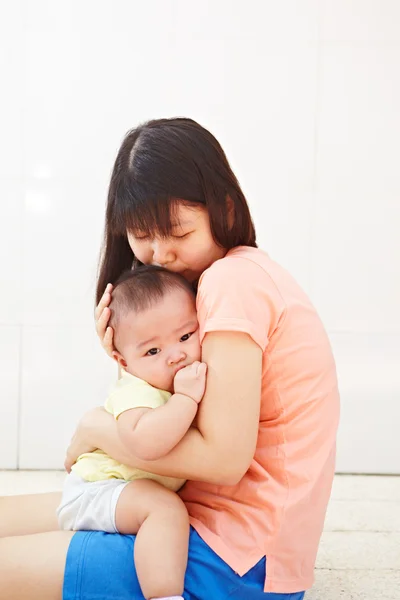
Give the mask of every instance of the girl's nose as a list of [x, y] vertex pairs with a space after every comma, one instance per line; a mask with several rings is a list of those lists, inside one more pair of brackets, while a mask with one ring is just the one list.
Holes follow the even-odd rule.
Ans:
[[165, 266], [175, 261], [175, 257], [172, 250], [168, 241], [156, 239], [152, 243], [153, 257], [152, 264], [156, 263], [161, 266]]

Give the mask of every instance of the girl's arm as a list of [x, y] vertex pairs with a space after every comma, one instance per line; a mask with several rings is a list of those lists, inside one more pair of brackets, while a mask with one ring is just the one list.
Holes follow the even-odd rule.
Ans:
[[[116, 424], [112, 417], [103, 411], [98, 411], [84, 427], [85, 432], [77, 433], [76, 438], [86, 437], [85, 442], [88, 446], [100, 448], [115, 459], [125, 464], [162, 475], [219, 484], [234, 485], [240, 480], [248, 469], [255, 452], [259, 422], [261, 388], [262, 350], [247, 334], [236, 332], [212, 332], [205, 335], [202, 346], [202, 359], [208, 366], [207, 387], [197, 415], [197, 429], [192, 428], [169, 454], [155, 461], [143, 461], [136, 458], [129, 447], [129, 440], [125, 440], [118, 433]], [[75, 448], [70, 447], [66, 463], [67, 470], [77, 457]]]

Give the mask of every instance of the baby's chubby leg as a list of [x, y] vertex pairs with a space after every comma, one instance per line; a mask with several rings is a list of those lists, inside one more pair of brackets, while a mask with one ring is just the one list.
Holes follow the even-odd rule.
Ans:
[[188, 554], [189, 526], [189, 519], [185, 505], [177, 494], [167, 489], [157, 482], [147, 479], [133, 481], [125, 486], [119, 497], [116, 508], [115, 520], [117, 529], [122, 534], [137, 534], [135, 545], [135, 565], [144, 598], [157, 598], [182, 595]]

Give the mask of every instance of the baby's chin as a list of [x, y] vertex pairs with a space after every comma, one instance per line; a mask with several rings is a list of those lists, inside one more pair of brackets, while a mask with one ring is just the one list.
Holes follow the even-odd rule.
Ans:
[[150, 385], [155, 388], [170, 392], [170, 393], [174, 393], [173, 379], [166, 381], [159, 380], [155, 377], [154, 379], [149, 377], [144, 374], [140, 373], [140, 369], [135, 368], [131, 365], [127, 365], [127, 366], [124, 370], [134, 376], [145, 381]]
[[166, 382], [168, 381], [163, 381], [155, 379], [147, 379], [144, 377], [141, 378], [143, 379], [153, 387], [161, 390], [170, 392], [171, 394], [175, 392], [174, 391], [173, 380]]
[[174, 390], [173, 381], [169, 383], [163, 382], [147, 382], [151, 385], [156, 388], [161, 390], [170, 392], [172, 395], [174, 392]]

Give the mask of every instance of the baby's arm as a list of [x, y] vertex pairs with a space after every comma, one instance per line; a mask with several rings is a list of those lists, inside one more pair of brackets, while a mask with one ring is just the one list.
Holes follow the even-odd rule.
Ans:
[[117, 421], [119, 434], [124, 443], [128, 444], [138, 459], [150, 461], [156, 460], [169, 453], [185, 435], [192, 423], [196, 415], [199, 403], [204, 395], [205, 387], [206, 365], [202, 363], [196, 362], [177, 373], [174, 383], [175, 387], [175, 392], [165, 405], [154, 409], [148, 408], [137, 408], [125, 411], [119, 416]]

